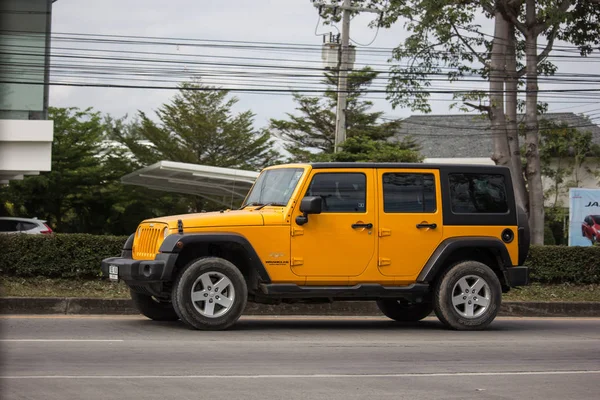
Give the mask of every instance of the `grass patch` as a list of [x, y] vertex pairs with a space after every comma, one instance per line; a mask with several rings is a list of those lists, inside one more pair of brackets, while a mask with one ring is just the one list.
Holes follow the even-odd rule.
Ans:
[[129, 298], [129, 289], [123, 282], [115, 283], [100, 280], [60, 279], [41, 278], [0, 277], [0, 295], [3, 297], [75, 297], [98, 298]]
[[[0, 277], [0, 295], [4, 297], [85, 297], [100, 298], [129, 298], [129, 290], [122, 281], [117, 284], [98, 279], [94, 280], [64, 279], [34, 278]], [[529, 286], [513, 289], [502, 298], [506, 301], [593, 301], [600, 302], [600, 285], [596, 284], [579, 285], [571, 284], [544, 284], [534, 283]]]
[[558, 284], [547, 284], [533, 283], [528, 286], [517, 288], [513, 288], [502, 298], [507, 301], [589, 301], [600, 302], [600, 284], [582, 284], [578, 285], [570, 283]]

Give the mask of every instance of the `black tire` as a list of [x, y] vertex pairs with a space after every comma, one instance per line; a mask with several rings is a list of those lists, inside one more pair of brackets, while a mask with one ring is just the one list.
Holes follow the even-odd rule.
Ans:
[[[227, 260], [215, 257], [204, 257], [191, 262], [179, 273], [174, 285], [172, 295], [174, 308], [182, 321], [192, 329], [203, 330], [223, 330], [227, 329], [237, 322], [246, 307], [248, 294], [246, 282], [242, 274], [236, 266]], [[213, 274], [228, 278], [233, 288], [233, 292], [227, 289], [229, 294], [233, 293], [233, 298], [230, 306], [224, 311], [224, 307], [216, 311], [214, 316], [210, 317], [202, 314], [207, 311], [207, 299], [214, 300], [213, 311], [217, 308], [218, 293], [214, 292], [205, 300], [192, 301], [192, 291], [198, 288], [203, 283], [197, 281], [206, 274]], [[204, 293], [205, 289], [199, 293]]]
[[150, 319], [157, 321], [175, 321], [179, 319], [179, 317], [175, 311], [172, 303], [167, 301], [160, 300], [148, 295], [138, 293], [130, 289], [130, 294], [135, 306], [140, 312], [142, 314]]
[[[433, 305], [435, 313], [439, 320], [448, 327], [455, 330], [482, 330], [489, 326], [496, 317], [501, 305], [502, 290], [499, 279], [490, 267], [477, 261], [464, 261], [455, 264], [445, 271], [438, 280], [435, 289]], [[468, 285], [477, 280], [482, 278], [486, 285], [474, 293], [472, 287], [467, 288], [468, 294], [462, 291], [459, 281]], [[457, 301], [465, 304], [453, 304], [453, 296], [458, 296]], [[482, 306], [482, 299], [487, 302], [486, 308]], [[468, 317], [468, 313], [474, 314]]]
[[381, 299], [376, 302], [378, 307], [383, 314], [389, 318], [401, 322], [412, 322], [419, 321], [430, 315], [433, 310], [433, 305], [430, 303], [417, 303], [403, 304], [397, 300], [393, 299]]

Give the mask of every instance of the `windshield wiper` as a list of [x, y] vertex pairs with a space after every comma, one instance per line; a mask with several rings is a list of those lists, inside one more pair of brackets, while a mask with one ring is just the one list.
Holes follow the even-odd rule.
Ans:
[[247, 207], [252, 206], [260, 206], [261, 204], [257, 202], [252, 202], [248, 203], [239, 208], [239, 210], [241, 210]]
[[258, 205], [260, 206], [255, 209], [255, 210], [259, 210], [267, 206], [284, 206], [286, 205], [281, 203], [275, 202], [269, 202], [262, 205]]

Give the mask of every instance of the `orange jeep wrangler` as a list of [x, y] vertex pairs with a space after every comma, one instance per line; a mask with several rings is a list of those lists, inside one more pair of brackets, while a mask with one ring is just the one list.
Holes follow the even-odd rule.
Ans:
[[509, 168], [492, 166], [379, 163], [314, 163], [280, 165], [263, 169], [240, 209], [154, 218], [143, 221], [125, 243], [121, 256], [102, 260], [102, 273], [112, 281], [124, 280], [129, 287], [134, 303], [142, 314], [154, 320], [181, 320], [193, 329], [220, 330], [230, 327], [239, 319], [248, 301], [269, 304], [350, 300], [375, 301], [383, 314], [396, 321], [418, 321], [433, 313], [449, 328], [461, 330], [483, 329], [493, 321], [499, 311], [502, 295], [512, 287], [529, 284], [529, 269], [523, 265], [529, 250], [529, 229], [525, 212], [516, 206]]

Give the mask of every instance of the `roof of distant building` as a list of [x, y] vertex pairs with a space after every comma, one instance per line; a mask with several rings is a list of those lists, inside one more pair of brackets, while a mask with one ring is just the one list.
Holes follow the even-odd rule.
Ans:
[[[473, 158], [492, 157], [493, 147], [490, 122], [486, 117], [479, 114], [458, 114], [454, 115], [425, 115], [411, 116], [403, 120], [401, 128], [395, 138], [400, 139], [410, 134], [421, 147], [421, 153], [424, 157], [433, 158]], [[600, 145], [600, 127], [581, 116], [574, 113], [548, 113], [539, 117], [559, 123], [565, 122], [572, 127], [591, 132], [593, 142]], [[521, 114], [517, 116], [519, 122], [524, 122], [525, 114]]]

